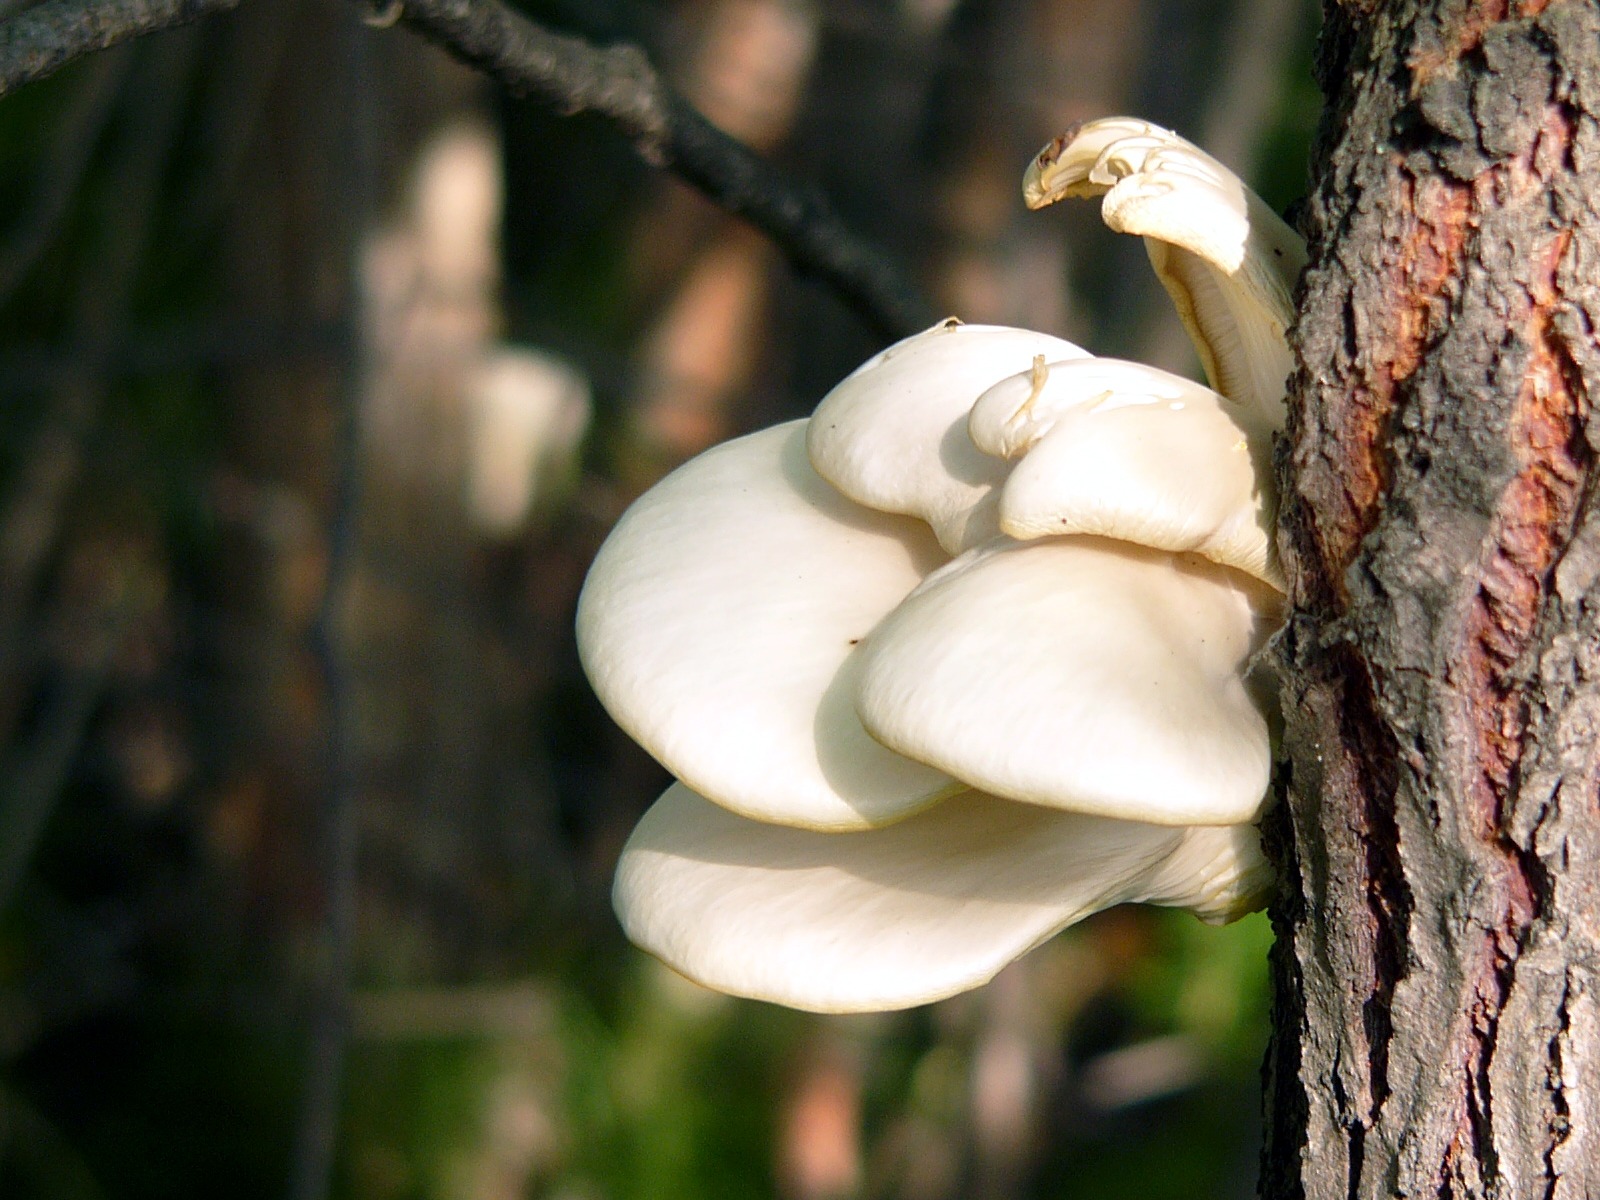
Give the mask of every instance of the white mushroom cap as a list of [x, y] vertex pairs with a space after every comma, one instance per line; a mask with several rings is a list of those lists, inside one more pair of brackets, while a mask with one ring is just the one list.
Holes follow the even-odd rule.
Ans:
[[920, 522], [863, 509], [838, 494], [814, 473], [805, 454], [805, 421], [796, 421], [718, 446], [680, 468], [640, 498], [617, 525], [594, 562], [580, 598], [577, 623], [580, 654], [595, 691], [618, 723], [676, 776], [721, 805], [755, 818], [818, 829], [858, 829], [892, 821], [941, 797], [955, 786], [944, 774], [885, 749], [864, 732], [852, 706], [858, 662], [850, 651], [944, 557]]
[[1246, 689], [1243, 674], [1266, 624], [1256, 613], [1276, 607], [1277, 597], [1261, 585], [1207, 561], [1094, 538], [1069, 537], [1017, 543], [1004, 538], [969, 552], [930, 577], [882, 622], [863, 646], [858, 711], [871, 734], [898, 751], [996, 795], [1073, 811], [1158, 824], [1230, 824], [1254, 820], [1266, 795], [1270, 763], [1268, 727]]
[[1005, 465], [975, 450], [968, 437], [966, 419], [975, 399], [993, 383], [1027, 368], [1039, 354], [1051, 361], [1087, 357], [1085, 351], [1061, 339], [1028, 330], [964, 324], [951, 319], [890, 347], [853, 372], [824, 398], [812, 417], [807, 448], [818, 472], [848, 497], [880, 511], [914, 515], [930, 523], [944, 547], [953, 554], [992, 535], [993, 527], [982, 520], [981, 502], [1006, 473]]
[[1120, 360], [1093, 358], [1052, 365], [999, 383], [984, 394], [973, 409], [970, 426], [974, 443], [987, 452], [1021, 458], [1001, 488], [999, 526], [1004, 533], [1021, 539], [1070, 534], [1098, 535], [1177, 552], [1192, 552], [1249, 573], [1282, 590], [1271, 535], [1275, 506], [1271, 486], [1270, 441], [1264, 434], [1254, 437], [1241, 423], [1237, 408], [1209, 389], [1158, 369]]
[[1021, 458], [1065, 416], [1089, 406], [1105, 409], [1186, 401], [1204, 388], [1180, 376], [1125, 360], [1097, 356], [1052, 363], [1037, 358], [1028, 371], [997, 382], [977, 398], [968, 416], [969, 436], [984, 453], [1008, 459]]
[[825, 1012], [874, 1011], [925, 1003], [980, 985], [1009, 962], [1069, 924], [1105, 907], [1155, 891], [1172, 903], [1177, 878], [1226, 875], [1225, 854], [1191, 851], [1186, 862], [1161, 876], [1161, 863], [1186, 844], [1184, 830], [1063, 813], [967, 791], [889, 828], [839, 836], [744, 821], [676, 784], [646, 814], [627, 844], [617, 870], [613, 901], [629, 938], [690, 978], [721, 991]]
[[1151, 261], [1192, 337], [1213, 387], [1255, 411], [1273, 427], [1282, 427], [1285, 381], [1293, 363], [1284, 335], [1293, 316], [1292, 291], [1306, 260], [1303, 240], [1227, 168], [1176, 134], [1148, 122], [1127, 118], [1112, 118], [1086, 123], [1054, 140], [1035, 158], [1024, 179], [1024, 200], [1034, 209], [1065, 198], [1103, 196], [1102, 218], [1110, 229], [1144, 237]]

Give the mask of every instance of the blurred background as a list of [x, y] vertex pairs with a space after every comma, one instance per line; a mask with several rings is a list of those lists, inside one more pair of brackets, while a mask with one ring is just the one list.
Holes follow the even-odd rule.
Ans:
[[[662, 1198], [1252, 1197], [1269, 932], [1259, 915], [1219, 932], [1170, 911], [1115, 909], [1055, 939], [976, 993], [904, 1014], [826, 1019], [704, 993], [625, 945], [609, 910], [609, 876], [621, 843], [666, 776], [607, 721], [579, 673], [569, 626], [587, 560], [632, 496], [710, 442], [801, 413], [884, 340], [830, 293], [793, 272], [761, 237], [641, 160], [606, 123], [508, 98], [402, 29], [378, 28], [337, 0], [246, 0], [234, 14], [88, 58], [0, 104], [0, 1197]], [[1098, 351], [1197, 370], [1137, 242], [1107, 234], [1090, 205], [1024, 213], [1018, 183], [1033, 152], [1070, 122], [1126, 111], [1175, 127], [1251, 177], [1280, 210], [1299, 195], [1317, 98], [1308, 78], [1315, 0], [524, 0], [537, 20], [603, 42], [634, 40], [714, 122], [820, 187], [919, 282], [942, 313], [1054, 331]]]

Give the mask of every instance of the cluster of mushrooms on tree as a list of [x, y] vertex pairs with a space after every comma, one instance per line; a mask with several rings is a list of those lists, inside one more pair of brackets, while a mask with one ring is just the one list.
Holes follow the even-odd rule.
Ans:
[[923, 1003], [982, 984], [1007, 963], [1086, 915], [1128, 900], [1185, 908], [1208, 922], [1228, 921], [1263, 905], [1272, 885], [1256, 826], [1269, 792], [1274, 694], [1255, 657], [1282, 620], [1282, 584], [1273, 549], [1272, 435], [1283, 426], [1290, 294], [1305, 257], [1300, 238], [1228, 170], [1182, 138], [1141, 120], [1114, 117], [1085, 124], [1047, 145], [1026, 174], [1024, 197], [1034, 209], [1067, 197], [1099, 197], [1110, 229], [1140, 236], [1197, 347], [1212, 388], [1133, 362], [1102, 358], [1042, 332], [945, 321], [876, 355], [832, 390], [811, 416], [719, 445], [680, 468], [634, 503], [597, 556], [578, 608], [579, 645], [590, 680], [616, 721], [677, 777], [636, 828], [617, 869], [615, 906], [631, 939], [689, 977], [719, 990], [822, 1011], [881, 1010]]

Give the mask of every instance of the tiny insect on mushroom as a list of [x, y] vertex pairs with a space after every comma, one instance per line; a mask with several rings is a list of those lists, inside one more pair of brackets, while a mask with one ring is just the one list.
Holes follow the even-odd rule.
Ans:
[[614, 902], [629, 937], [691, 978], [724, 991], [832, 1012], [904, 1007], [977, 986], [1018, 955], [1085, 915], [1127, 900], [1186, 907], [1208, 922], [1231, 919], [1260, 904], [1271, 882], [1254, 826], [1268, 792], [1272, 695], [1251, 662], [1280, 619], [1281, 585], [1271, 543], [1270, 439], [1281, 421], [1288, 294], [1301, 259], [1297, 239], [1229, 173], [1180, 138], [1141, 121], [1096, 121], [1046, 148], [1027, 176], [1029, 202], [1102, 194], [1107, 224], [1145, 236], [1218, 391], [1142, 365], [1100, 358], [1041, 332], [945, 322], [882, 352], [840, 383], [807, 419], [722, 444], [679, 469], [634, 503], [598, 554], [579, 604], [579, 650], [597, 693], [618, 722], [678, 778], [637, 827], [618, 865]]

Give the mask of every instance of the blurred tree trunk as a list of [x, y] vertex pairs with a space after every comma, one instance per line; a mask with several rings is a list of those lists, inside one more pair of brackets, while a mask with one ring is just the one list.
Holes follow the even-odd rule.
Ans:
[[1270, 1197], [1575, 1197], [1600, 1195], [1600, 819], [1596, 811], [1600, 693], [1600, 513], [1595, 466], [1600, 430], [1591, 402], [1600, 387], [1600, 5], [1581, 0], [1328, 0], [1319, 69], [1328, 100], [1305, 223], [1312, 247], [1298, 335], [1281, 534], [1294, 611], [1283, 645], [1289, 795], [1270, 832], [1289, 885], [1275, 910], [1276, 1034], [1267, 1067], [1269, 1129], [1261, 1194]]

